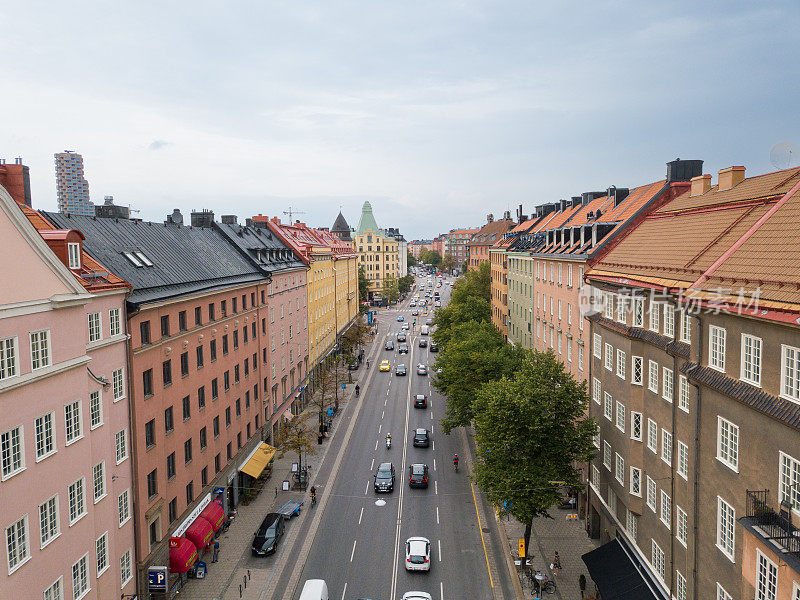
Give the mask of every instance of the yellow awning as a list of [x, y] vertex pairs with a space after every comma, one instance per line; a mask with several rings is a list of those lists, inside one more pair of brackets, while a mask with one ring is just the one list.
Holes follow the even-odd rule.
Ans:
[[255, 452], [242, 469], [241, 471], [255, 478], [259, 477], [265, 468], [272, 459], [276, 453], [276, 448], [262, 442]]

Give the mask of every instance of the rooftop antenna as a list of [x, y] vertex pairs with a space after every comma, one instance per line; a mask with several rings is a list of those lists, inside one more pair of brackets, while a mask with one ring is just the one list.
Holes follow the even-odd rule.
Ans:
[[774, 145], [770, 152], [770, 160], [773, 166], [779, 170], [787, 169], [800, 160], [800, 148], [789, 142], [782, 142]]
[[303, 211], [299, 211], [295, 210], [290, 206], [288, 211], [283, 211], [283, 214], [288, 215], [290, 224], [294, 222], [293, 219], [293, 214], [307, 214]]

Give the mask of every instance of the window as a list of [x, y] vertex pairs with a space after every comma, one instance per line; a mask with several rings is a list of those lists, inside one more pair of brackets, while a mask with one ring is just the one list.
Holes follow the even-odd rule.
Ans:
[[145, 423], [145, 438], [146, 448], [150, 448], [155, 445], [155, 421], [156, 420], [152, 419]]
[[80, 250], [80, 243], [67, 243], [68, 253], [68, 261], [70, 269], [81, 269]]
[[613, 319], [614, 315], [614, 295], [610, 293], [604, 293], [604, 316], [609, 319]]
[[[203, 346], [196, 346], [196, 367], [199, 369], [204, 366], [204, 357]], [[188, 364], [187, 366], [187, 375], [188, 373]]]
[[238, 330], [234, 330], [232, 335], [233, 343], [233, 348], [234, 350], [238, 349], [239, 345], [239, 339]]
[[9, 570], [9, 575], [30, 558], [30, 553], [28, 533], [28, 517], [26, 515], [6, 528], [6, 547]]
[[652, 539], [652, 566], [663, 581], [665, 577], [665, 557], [664, 553], [658, 544]]
[[651, 302], [650, 307], [650, 317], [649, 328], [651, 331], [658, 332], [659, 330], [659, 306], [656, 302]]
[[602, 339], [600, 335], [595, 333], [593, 336], [593, 354], [595, 358], [600, 359], [602, 358]]
[[717, 446], [717, 459], [734, 471], [738, 472], [738, 438], [739, 430], [738, 426], [718, 415]]
[[219, 416], [216, 416], [213, 420], [212, 426], [213, 430], [213, 434], [215, 438], [219, 436], [220, 432], [220, 423]]
[[595, 490], [599, 490], [599, 483], [600, 479], [599, 472], [598, 468], [594, 465], [592, 465], [591, 480], [591, 485], [594, 486]]
[[153, 396], [153, 374], [152, 369], [148, 369], [143, 372], [142, 376], [143, 384], [143, 394], [145, 398]]
[[677, 451], [678, 457], [677, 470], [678, 474], [686, 480], [688, 479], [688, 446], [679, 440], [677, 442]]
[[659, 390], [658, 379], [658, 364], [654, 361], [650, 360], [648, 363], [649, 370], [648, 389], [653, 392], [657, 394]]
[[193, 482], [189, 482], [186, 486], [186, 496], [187, 504], [191, 504], [192, 503], [194, 499], [193, 486]]
[[96, 540], [96, 551], [97, 573], [97, 577], [101, 576], [109, 566], [108, 559], [108, 532], [106, 532]]
[[179, 324], [179, 330], [182, 332], [188, 330], [187, 319], [187, 314], [185, 310], [179, 312], [178, 316]]
[[617, 400], [616, 405], [616, 426], [620, 431], [625, 432], [626, 418], [626, 414], [625, 407], [623, 403]]
[[184, 452], [185, 464], [189, 464], [192, 460], [192, 438], [186, 440], [184, 444]]
[[630, 493], [636, 496], [641, 497], [641, 477], [642, 473], [640, 468], [636, 467], [631, 467], [630, 471], [631, 471], [630, 475], [631, 479], [630, 484]]
[[205, 407], [206, 402], [205, 399], [205, 390], [204, 386], [201, 386], [198, 390], [198, 406], [199, 410], [203, 410]]
[[34, 332], [30, 333], [31, 360], [32, 370], [37, 370], [46, 367], [50, 365], [50, 357], [49, 330]]
[[123, 429], [115, 434], [116, 463], [119, 464], [127, 458], [127, 430]]
[[67, 446], [83, 437], [82, 430], [82, 425], [80, 401], [75, 401], [64, 406], [65, 416], [66, 444]]
[[661, 457], [664, 462], [671, 465], [672, 459], [672, 444], [673, 438], [672, 434], [665, 429], [662, 428], [662, 446]]
[[633, 298], [633, 327], [643, 327], [644, 315], [644, 302], [643, 298]]
[[200, 449], [203, 450], [206, 448], [207, 444], [207, 427], [202, 427], [199, 433], [200, 447]]
[[170, 326], [169, 315], [164, 315], [160, 317], [161, 333], [161, 338], [165, 338], [169, 337], [170, 333]]
[[23, 430], [22, 426], [17, 426], [6, 431], [0, 434], [0, 453], [2, 457], [2, 480], [5, 480], [22, 471], [25, 467], [23, 448]]
[[16, 338], [11, 337], [0, 340], [0, 381], [17, 375], [17, 361]]
[[687, 514], [680, 506], [676, 506], [676, 538], [685, 548], [687, 544], [688, 527], [687, 524]]
[[780, 392], [783, 397], [796, 402], [800, 402], [800, 348], [784, 345], [782, 345], [781, 374], [781, 387]]
[[194, 310], [194, 314], [195, 326], [199, 326], [202, 325], [202, 316], [201, 307], [197, 306]]
[[741, 363], [740, 378], [746, 382], [756, 386], [760, 386], [762, 339], [745, 333], [741, 335]]
[[177, 498], [173, 498], [168, 505], [168, 521], [171, 525], [177, 518]]
[[119, 526], [122, 527], [130, 518], [129, 490], [125, 490], [123, 493], [118, 496], [118, 508]]
[[166, 474], [167, 480], [171, 480], [176, 475], [175, 452], [172, 452], [167, 456], [166, 461]]
[[626, 353], [618, 348], [616, 354], [616, 375], [624, 380], [626, 377]]
[[209, 303], [208, 307], [209, 317], [209, 321], [214, 321], [215, 319], [215, 305], [212, 301], [212, 303]]
[[182, 417], [184, 421], [188, 420], [191, 416], [191, 409], [190, 396], [185, 396], [182, 400]]
[[733, 600], [733, 598], [717, 581], [716, 586], [717, 593], [716, 596], [716, 600]]
[[682, 574], [678, 571], [676, 571], [676, 585], [675, 583], [676, 591], [676, 600], [687, 600], [687, 588], [686, 581]]
[[675, 321], [674, 308], [669, 304], [665, 303], [663, 306], [663, 319], [664, 317], [663, 331], [664, 335], [671, 338], [674, 338]]
[[119, 308], [115, 308], [109, 310], [109, 319], [110, 325], [109, 336], [121, 335], [121, 312]]
[[103, 424], [103, 420], [101, 396], [99, 391], [94, 391], [90, 393], [90, 424], [91, 430]]
[[658, 428], [656, 422], [648, 418], [648, 433], [647, 446], [652, 452], [657, 453], [658, 439]]
[[599, 405], [601, 402], [601, 383], [597, 378], [593, 378], [592, 392], [594, 401]]
[[157, 478], [157, 469], [153, 469], [147, 476], [147, 482], [148, 496], [151, 498], [158, 493]]
[[638, 516], [634, 513], [627, 509], [626, 520], [626, 529], [629, 535], [635, 543], [638, 536]]
[[734, 508], [718, 496], [717, 521], [717, 546], [729, 559], [734, 560], [735, 542], [735, 512]]
[[617, 296], [616, 315], [616, 319], [618, 322], [625, 323], [626, 319], [627, 299], [622, 296]]
[[150, 328], [150, 321], [144, 321], [140, 323], [140, 340], [142, 346], [147, 345], [151, 343]]
[[778, 570], [777, 565], [759, 550], [757, 548], [756, 582], [755, 587], [755, 600], [776, 600], [777, 596], [777, 588]]
[[[172, 382], [171, 365], [171, 360], [167, 360], [162, 362], [162, 378], [164, 387], [170, 386]], [[181, 357], [181, 363], [183, 363], [183, 354]]]
[[615, 453], [615, 477], [620, 484], [624, 486], [624, 476], [625, 472], [624, 459], [619, 453]]
[[36, 453], [37, 462], [55, 452], [55, 442], [53, 425], [54, 421], [54, 413], [50, 412], [35, 419]]
[[173, 407], [171, 406], [164, 410], [164, 416], [165, 426], [165, 433], [170, 434], [174, 429], [174, 424]]
[[114, 402], [124, 399], [125, 395], [124, 376], [122, 367], [112, 372], [112, 380], [113, 398]]
[[58, 501], [58, 496], [56, 495], [39, 505], [40, 543], [41, 547], [43, 548], [60, 534], [60, 523]]
[[606, 441], [603, 442], [604, 449], [604, 453], [603, 464], [610, 472], [611, 468], [611, 448], [610, 444]]
[[593, 436], [593, 443], [595, 447], [599, 449], [600, 447], [600, 433], [599, 428], [597, 428]]
[[641, 442], [642, 440], [642, 414], [638, 412], [631, 411], [631, 439]]
[[105, 462], [101, 461], [92, 468], [93, 481], [94, 503], [96, 503], [106, 496], [105, 469]]
[[709, 351], [708, 366], [723, 373], [725, 369], [726, 329], [714, 326], [709, 326]]
[[689, 383], [687, 378], [683, 375], [679, 375], [679, 390], [678, 401], [679, 399], [678, 407], [685, 412], [689, 413]]
[[102, 337], [102, 332], [100, 312], [88, 313], [88, 319], [89, 341], [94, 342], [100, 340]]
[[613, 401], [612, 397], [608, 392], [604, 392], [604, 417], [610, 421], [613, 419]]
[[69, 486], [68, 493], [69, 503], [69, 524], [72, 525], [87, 513], [87, 510], [85, 500], [84, 479], [81, 478]]
[[779, 455], [780, 466], [779, 481], [779, 490], [778, 495], [780, 501], [788, 503], [795, 511], [800, 510], [800, 461], [787, 454], [780, 452]]
[[86, 595], [89, 591], [88, 566], [87, 567], [88, 555], [85, 555], [72, 566], [73, 599], [77, 600]]
[[51, 586], [44, 591], [44, 600], [64, 600], [63, 595], [63, 578], [59, 577]]
[[180, 364], [181, 376], [184, 377], [188, 376], [189, 372], [189, 365], [188, 352], [185, 352], [180, 355]]
[[613, 367], [614, 355], [613, 348], [610, 344], [606, 343], [605, 346], [605, 356], [604, 365], [607, 371], [613, 371]]
[[685, 311], [681, 311], [681, 331], [680, 340], [685, 343], [691, 343], [691, 318], [689, 314]]
[[212, 400], [216, 400], [218, 397], [218, 382], [217, 378], [213, 378], [211, 382], [211, 394]]
[[662, 488], [661, 492], [660, 513], [660, 519], [669, 530], [671, 527], [671, 498]]
[[673, 370], [664, 367], [662, 371], [662, 397], [666, 400], [671, 403], [673, 397], [674, 389]]
[[225, 420], [226, 428], [231, 426], [231, 409], [232, 408], [228, 407], [225, 410]]
[[639, 356], [632, 356], [632, 384], [642, 385], [643, 381], [643, 358]]

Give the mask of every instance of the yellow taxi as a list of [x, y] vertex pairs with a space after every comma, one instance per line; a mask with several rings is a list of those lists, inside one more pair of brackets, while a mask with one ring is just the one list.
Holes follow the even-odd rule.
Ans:
[[388, 360], [384, 360], [380, 363], [379, 370], [383, 372], [386, 371], [390, 371], [390, 363]]

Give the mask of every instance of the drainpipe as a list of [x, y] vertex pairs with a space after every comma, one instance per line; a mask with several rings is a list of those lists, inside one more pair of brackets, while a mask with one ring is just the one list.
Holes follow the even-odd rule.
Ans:
[[[692, 489], [693, 542], [692, 547], [693, 593], [692, 597], [698, 598], [698, 580], [697, 575], [698, 569], [697, 550], [698, 528], [697, 522], [698, 510], [698, 496], [699, 464], [700, 428], [700, 409], [701, 401], [700, 386], [696, 384], [692, 384], [696, 391], [696, 399], [694, 421], [694, 463]], [[703, 336], [703, 323], [698, 312], [697, 319], [697, 345], [696, 364], [701, 366], [702, 362]], [[690, 371], [687, 375], [687, 380], [690, 373]]]
[[[675, 450], [677, 446], [676, 439], [677, 405], [676, 388], [679, 390], [680, 385], [675, 386], [675, 381], [680, 381], [680, 377], [678, 369], [678, 359], [677, 353], [672, 356], [673, 364], [673, 380], [671, 404], [672, 428], [672, 449], [671, 454], [672, 458], [670, 467], [671, 473], [670, 482], [672, 506], [676, 506], [676, 477], [677, 471], [675, 467], [677, 456]], [[672, 514], [677, 515], [677, 511], [673, 511], [671, 506], [670, 524], [670, 548], [672, 568], [670, 575], [670, 590], [674, 590], [676, 582], [675, 569], [675, 552], [676, 536], [672, 533], [675, 525]], [[670, 308], [673, 312], [673, 341], [677, 341], [680, 331], [680, 319], [678, 319], [678, 328], [675, 327], [675, 307], [670, 305]]]

